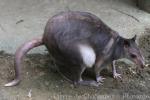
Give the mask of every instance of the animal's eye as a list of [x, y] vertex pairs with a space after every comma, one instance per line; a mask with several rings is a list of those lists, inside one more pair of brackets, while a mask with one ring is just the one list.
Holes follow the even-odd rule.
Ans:
[[129, 55], [132, 57], [130, 58], [136, 58], [136, 55], [134, 54]]

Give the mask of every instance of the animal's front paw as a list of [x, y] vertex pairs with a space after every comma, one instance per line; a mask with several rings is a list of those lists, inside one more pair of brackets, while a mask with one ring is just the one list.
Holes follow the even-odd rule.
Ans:
[[121, 74], [115, 73], [113, 73], [113, 78], [117, 79], [119, 79], [117, 78], [122, 79]]

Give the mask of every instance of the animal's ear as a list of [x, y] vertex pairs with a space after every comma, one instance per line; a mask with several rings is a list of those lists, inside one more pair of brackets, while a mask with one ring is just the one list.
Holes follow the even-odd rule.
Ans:
[[132, 39], [134, 42], [136, 39], [137, 35], [135, 35]]
[[130, 46], [130, 43], [128, 39], [125, 39], [124, 42], [124, 47], [126, 47], [126, 48]]

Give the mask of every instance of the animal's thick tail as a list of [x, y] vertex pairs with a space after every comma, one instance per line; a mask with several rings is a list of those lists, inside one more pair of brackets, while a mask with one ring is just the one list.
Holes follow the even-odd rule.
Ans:
[[35, 47], [37, 47], [44, 44], [43, 43], [42, 37], [40, 38], [34, 39], [24, 44], [19, 48], [18, 49], [15, 54], [14, 68], [15, 70], [15, 79], [12, 81], [4, 85], [4, 86], [9, 87], [10, 86], [14, 86], [20, 83], [21, 79], [21, 63], [22, 59], [27, 53], [29, 51]]

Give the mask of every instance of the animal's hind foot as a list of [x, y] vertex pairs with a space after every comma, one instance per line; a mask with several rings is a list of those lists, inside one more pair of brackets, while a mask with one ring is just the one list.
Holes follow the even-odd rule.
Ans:
[[97, 76], [96, 79], [97, 82], [100, 83], [105, 82], [102, 80], [107, 79], [101, 76]]
[[90, 80], [91, 81], [83, 81], [85, 80], [77, 82], [77, 84], [82, 85], [95, 87], [100, 87], [98, 86], [102, 85], [102, 83]]

